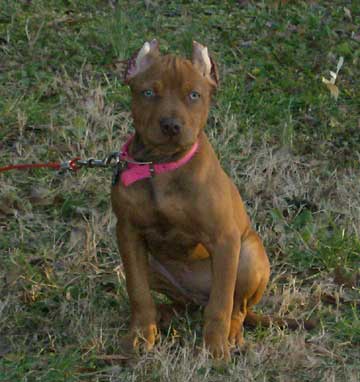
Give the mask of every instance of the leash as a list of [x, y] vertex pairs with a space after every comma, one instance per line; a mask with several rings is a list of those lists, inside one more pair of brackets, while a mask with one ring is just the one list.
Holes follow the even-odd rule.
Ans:
[[0, 173], [12, 170], [21, 170], [41, 168], [48, 168], [60, 171], [60, 172], [71, 171], [75, 172], [84, 167], [91, 168], [101, 167], [99, 168], [112, 167], [117, 166], [122, 159], [121, 157], [121, 153], [117, 152], [114, 152], [102, 159], [88, 158], [90, 159], [83, 160], [78, 157], [72, 159], [64, 162], [37, 163], [31, 164], [21, 164], [9, 165], [4, 167], [0, 167]]
[[21, 170], [41, 168], [47, 168], [56, 170], [61, 174], [62, 174], [68, 171], [75, 172], [84, 167], [91, 168], [103, 168], [110, 167], [114, 169], [113, 171], [112, 184], [115, 185], [120, 177], [121, 169], [129, 165], [144, 166], [148, 166], [152, 165], [152, 162], [142, 162], [134, 160], [127, 155], [124, 151], [114, 151], [103, 159], [99, 159], [91, 158], [83, 160], [78, 157], [72, 159], [64, 162], [37, 163], [31, 164], [17, 164], [0, 167], [0, 173], [12, 170]]
[[19, 170], [39, 168], [48, 168], [57, 170], [61, 173], [68, 171], [77, 172], [81, 167], [94, 168], [98, 168], [113, 167], [115, 170], [113, 174], [113, 185], [115, 185], [120, 177], [122, 184], [126, 187], [137, 181], [144, 179], [151, 178], [155, 175], [173, 171], [181, 167], [191, 160], [198, 150], [199, 144], [197, 140], [185, 155], [181, 158], [174, 161], [163, 163], [143, 162], [137, 161], [129, 154], [129, 147], [134, 138], [134, 135], [129, 138], [120, 151], [113, 152], [103, 159], [99, 159], [91, 158], [83, 160], [78, 157], [72, 159], [64, 162], [39, 163], [35, 164], [18, 164], [0, 167], [0, 173], [16, 169]]
[[10, 171], [15, 169], [20, 170], [39, 168], [49, 168], [57, 170], [59, 170], [67, 168], [74, 170], [76, 169], [76, 162], [78, 158], [73, 159], [67, 162], [60, 163], [60, 162], [45, 163], [39, 164], [21, 164], [11, 165], [3, 167], [0, 167], [0, 172]]

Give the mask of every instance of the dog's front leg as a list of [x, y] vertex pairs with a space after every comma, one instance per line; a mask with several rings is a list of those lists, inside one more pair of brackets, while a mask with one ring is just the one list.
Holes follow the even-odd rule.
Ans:
[[220, 236], [212, 243], [207, 246], [211, 256], [212, 278], [212, 283], [209, 301], [206, 307], [205, 312], [204, 336], [205, 344], [215, 358], [223, 358], [227, 361], [230, 357], [228, 339], [230, 329], [231, 317], [233, 306], [234, 292], [236, 281], [240, 249], [240, 236], [237, 231]]
[[130, 333], [125, 339], [126, 346], [130, 346], [137, 348], [140, 340], [144, 341], [145, 349], [150, 351], [153, 347], [157, 333], [156, 318], [156, 308], [150, 292], [148, 277], [148, 257], [144, 241], [138, 231], [128, 223], [122, 221], [117, 223], [117, 233], [118, 245], [124, 266], [126, 278], [126, 285], [131, 307], [131, 320]]

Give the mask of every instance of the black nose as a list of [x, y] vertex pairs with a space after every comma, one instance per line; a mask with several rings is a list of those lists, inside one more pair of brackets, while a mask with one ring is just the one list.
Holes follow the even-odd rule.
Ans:
[[171, 137], [179, 134], [182, 128], [182, 125], [180, 121], [175, 118], [161, 118], [160, 121], [160, 127], [163, 134]]

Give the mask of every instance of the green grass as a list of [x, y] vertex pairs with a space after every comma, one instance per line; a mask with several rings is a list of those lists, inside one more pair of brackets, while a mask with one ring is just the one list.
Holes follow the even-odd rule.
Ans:
[[[220, 68], [221, 82], [209, 119], [207, 132], [224, 167], [238, 185], [254, 224], [264, 239], [272, 265], [272, 279], [259, 310], [299, 318], [319, 318], [319, 326], [310, 333], [260, 328], [246, 331], [247, 347], [225, 368], [214, 368], [206, 355], [200, 351], [202, 316], [199, 312], [175, 319], [154, 352], [129, 361], [103, 356], [119, 354], [119, 343], [129, 324], [129, 306], [114, 235], [115, 219], [111, 211], [109, 197], [111, 175], [109, 170], [84, 170], [76, 175], [58, 175], [46, 169], [0, 174], [0, 381], [174, 381], [248, 380], [253, 381], [357, 381], [360, 335], [359, 313], [360, 203], [360, 84], [360, 45], [359, 41], [360, 7], [355, 1], [292, 1], [276, 7], [275, 1], [119, 1], [113, 8], [110, 1], [34, 0], [30, 2], [3, 0], [0, 7], [0, 164], [54, 161], [76, 157], [100, 157], [119, 148], [131, 129], [129, 90], [122, 83], [119, 64], [149, 39], [159, 39], [162, 52], [190, 55], [192, 39], [207, 45]], [[340, 56], [345, 58], [336, 83], [341, 93], [337, 101], [321, 80], [335, 70]]]

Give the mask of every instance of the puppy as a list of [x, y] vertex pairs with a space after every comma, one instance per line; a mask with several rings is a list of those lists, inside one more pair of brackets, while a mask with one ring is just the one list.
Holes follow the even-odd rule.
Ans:
[[123, 148], [122, 159], [128, 163], [120, 172], [112, 189], [112, 205], [117, 218], [117, 240], [125, 271], [127, 288], [131, 307], [131, 327], [127, 339], [132, 346], [137, 346], [140, 340], [149, 351], [154, 345], [157, 334], [157, 310], [150, 292], [154, 290], [165, 294], [175, 302], [205, 305], [203, 335], [205, 344], [215, 358], [230, 359], [229, 345], [241, 345], [243, 341], [243, 323], [249, 308], [260, 301], [269, 279], [270, 268], [268, 258], [260, 238], [252, 227], [239, 193], [233, 182], [223, 170], [204, 130], [212, 96], [218, 85], [218, 73], [214, 62], [209, 55], [206, 47], [194, 41], [191, 61], [177, 56], [160, 54], [157, 40], [145, 43], [129, 62], [125, 77], [132, 94], [132, 115], [136, 132]]

